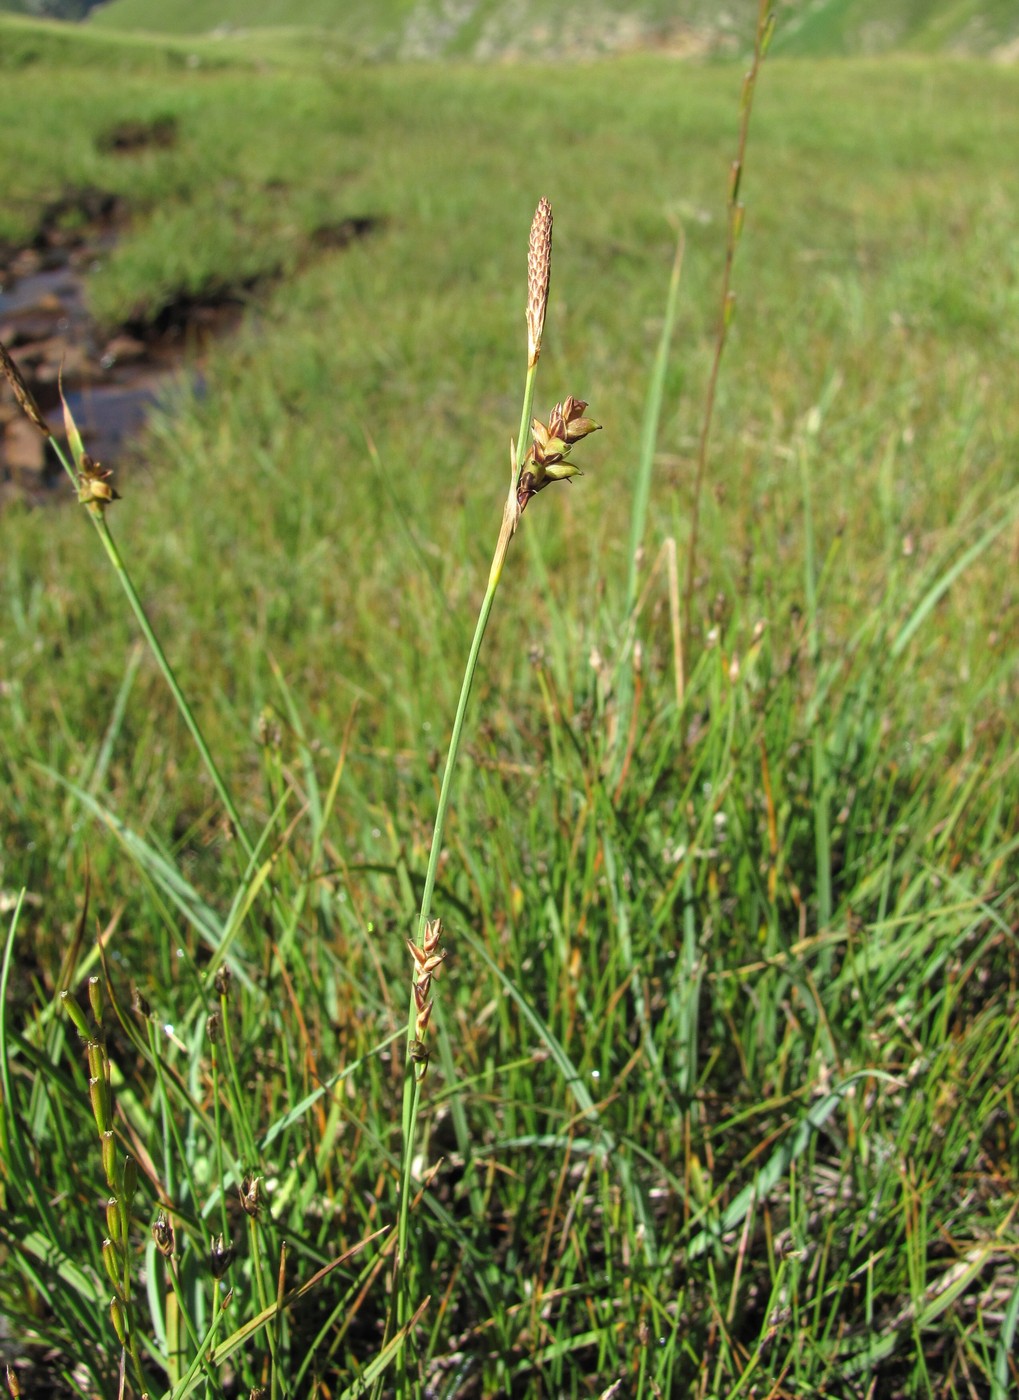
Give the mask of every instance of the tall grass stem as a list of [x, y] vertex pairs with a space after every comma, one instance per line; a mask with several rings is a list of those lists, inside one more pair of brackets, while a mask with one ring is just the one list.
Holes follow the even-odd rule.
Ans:
[[[152, 653], [196, 746], [233, 829], [248, 859], [253, 859], [254, 848], [241, 821], [238, 811], [196, 718], [154, 630], [108, 524], [105, 512], [91, 508], [88, 513], [117, 576], [144, 638]], [[51, 436], [50, 441], [66, 474], [77, 490], [78, 479], [71, 463], [59, 442]]]
[[770, 0], [760, 0], [751, 65], [744, 77], [740, 105], [740, 121], [736, 152], [730, 168], [729, 200], [726, 244], [718, 325], [713, 358], [705, 396], [704, 410], [699, 440], [691, 509], [691, 522], [683, 607], [683, 635], [689, 639], [699, 539], [700, 510], [707, 465], [708, 450], [720, 369], [735, 308], [735, 298], [732, 288], [732, 275], [736, 251], [743, 228], [744, 206], [739, 199], [754, 96], [761, 65], [774, 28], [774, 20]]

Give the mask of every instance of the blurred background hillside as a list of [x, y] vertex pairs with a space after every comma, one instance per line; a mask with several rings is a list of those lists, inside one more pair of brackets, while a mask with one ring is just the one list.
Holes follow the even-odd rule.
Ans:
[[[683, 55], [711, 55], [737, 52], [752, 31], [756, 0], [597, 0], [591, 4], [566, 0], [416, 0], [410, 6], [398, 0], [306, 0], [297, 6], [288, 0], [114, 0], [98, 5], [92, 0], [0, 0], [0, 10], [86, 23], [99, 27], [179, 34], [227, 33], [269, 27], [326, 29], [364, 58], [405, 60], [459, 57], [478, 61], [552, 57], [558, 52], [572, 56], [657, 48]], [[1019, 56], [1019, 7], [1011, 0], [933, 0], [919, 5], [908, 0], [778, 0], [777, 53], [823, 55], [874, 53], [899, 50], [991, 55], [1011, 62]]]

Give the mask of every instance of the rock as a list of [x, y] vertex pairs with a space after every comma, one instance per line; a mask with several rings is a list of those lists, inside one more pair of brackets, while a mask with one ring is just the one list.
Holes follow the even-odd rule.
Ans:
[[62, 373], [65, 383], [89, 377], [91, 367], [85, 347], [69, 343], [63, 336], [54, 336], [25, 348], [24, 361], [34, 363], [36, 381], [41, 384], [54, 384]]

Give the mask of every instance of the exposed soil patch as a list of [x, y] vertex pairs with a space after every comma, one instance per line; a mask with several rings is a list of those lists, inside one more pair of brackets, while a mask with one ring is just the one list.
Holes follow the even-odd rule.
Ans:
[[[109, 467], [124, 460], [131, 438], [137, 434], [167, 379], [186, 364], [193, 373], [207, 342], [234, 330], [254, 296], [275, 278], [271, 273], [233, 283], [217, 280], [196, 293], [181, 294], [106, 332], [89, 316], [84, 299], [84, 277], [112, 246], [127, 222], [128, 210], [119, 196], [88, 188], [71, 194], [48, 206], [30, 243], [16, 248], [0, 246], [0, 336], [43, 412], [59, 437], [63, 431], [58, 382], [59, 377], [90, 456]], [[52, 488], [67, 479], [39, 433], [21, 413], [5, 380], [0, 376], [0, 507], [13, 496], [38, 501], [59, 498]], [[348, 247], [383, 226], [383, 219], [357, 215], [320, 227], [307, 240], [309, 259]], [[172, 124], [126, 122], [112, 129], [105, 138], [125, 153], [151, 143], [175, 140], [176, 128]]]
[[345, 248], [378, 230], [384, 222], [381, 218], [374, 216], [355, 216], [319, 226], [312, 235], [311, 241], [314, 248], [322, 250], [336, 250]]
[[101, 152], [121, 154], [132, 154], [147, 148], [160, 149], [170, 149], [177, 143], [178, 129], [177, 119], [169, 115], [148, 120], [127, 120], [116, 123], [96, 138], [96, 146]]
[[141, 346], [147, 355], [158, 360], [180, 360], [186, 350], [200, 349], [208, 340], [235, 330], [244, 311], [259, 291], [278, 279], [278, 272], [231, 282], [215, 280], [208, 282], [200, 293], [180, 293], [158, 308], [147, 308], [144, 316], [131, 317], [122, 324], [121, 333], [110, 345], [116, 350], [116, 341], [124, 337]]

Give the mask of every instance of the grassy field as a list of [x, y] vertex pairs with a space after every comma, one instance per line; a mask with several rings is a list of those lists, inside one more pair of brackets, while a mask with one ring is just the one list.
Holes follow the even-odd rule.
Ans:
[[[26, 242], [55, 198], [89, 186], [122, 196], [132, 220], [88, 282], [95, 315], [109, 325], [153, 319], [176, 297], [242, 284], [251, 304], [243, 328], [165, 401], [119, 487], [108, 523], [241, 818], [233, 827], [84, 513], [73, 501], [0, 516], [0, 781], [4, 795], [0, 888], [7, 939], [0, 1032], [0, 1347], [30, 1394], [115, 1395], [127, 1336], [126, 1394], [287, 1395], [1008, 1396], [1017, 1385], [1017, 761], [1019, 202], [1002, 155], [1019, 148], [1019, 72], [943, 60], [795, 61], [769, 56], [756, 95], [730, 333], [711, 438], [689, 625], [682, 606], [699, 438], [716, 335], [742, 70], [640, 57], [574, 68], [346, 68], [341, 45], [150, 41], [0, 22], [0, 241]], [[526, 234], [539, 195], [555, 208], [554, 268], [535, 412], [573, 392], [604, 428], [575, 452], [585, 476], [531, 503], [512, 546], [481, 657], [435, 887], [445, 944], [412, 1152], [403, 1129], [411, 958], [449, 728], [499, 526], [523, 373]], [[631, 576], [642, 428], [680, 225], [686, 249], [647, 515]], [[116, 122], [175, 118], [176, 145], [114, 156], [101, 139]], [[393, 1275], [401, 1183], [410, 1214], [403, 1267]], [[332, 250], [328, 234], [349, 219], [365, 236]], [[70, 989], [88, 1044], [65, 1013]]]

